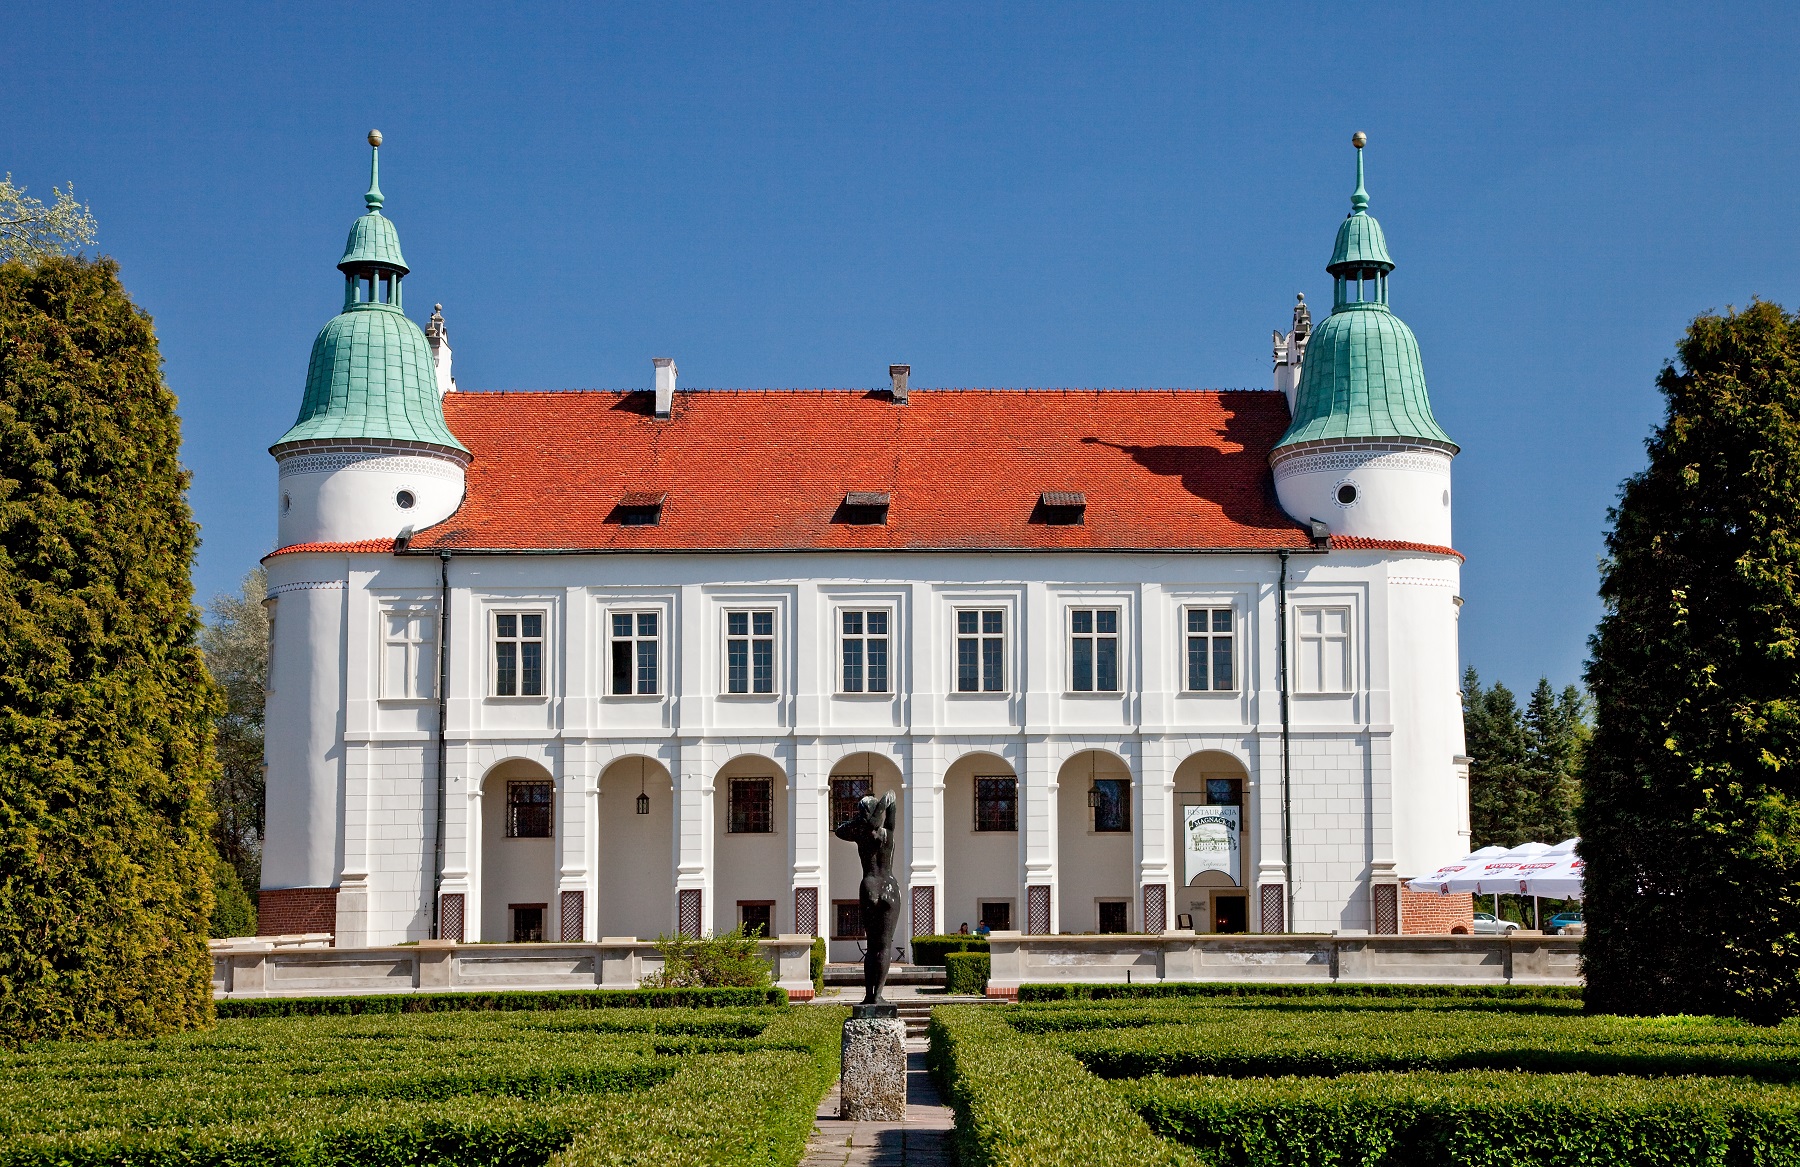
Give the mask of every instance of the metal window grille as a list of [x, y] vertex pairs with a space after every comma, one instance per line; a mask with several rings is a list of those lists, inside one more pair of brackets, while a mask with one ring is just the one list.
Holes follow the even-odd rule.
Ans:
[[678, 889], [677, 926], [678, 934], [689, 937], [700, 937], [703, 925], [703, 893], [700, 888]]
[[917, 886], [911, 889], [911, 917], [912, 935], [933, 935], [935, 924], [935, 888], [931, 886]]
[[548, 838], [552, 836], [554, 787], [552, 782], [532, 780], [516, 780], [507, 782], [506, 838]]
[[445, 893], [440, 898], [439, 938], [459, 943], [463, 941], [465, 929], [465, 898], [463, 893]]
[[1028, 886], [1027, 891], [1027, 933], [1035, 935], [1049, 934], [1051, 928], [1051, 889], [1047, 886]]
[[565, 942], [581, 942], [584, 937], [584, 915], [585, 899], [584, 892], [579, 890], [564, 890], [559, 895], [560, 939]]
[[1128, 931], [1128, 900], [1104, 900], [1097, 904], [1098, 923], [1097, 932], [1104, 934], [1119, 934]]
[[976, 777], [975, 782], [975, 831], [1017, 831], [1017, 780], [1012, 777]]
[[768, 778], [732, 778], [729, 787], [729, 833], [771, 833], [773, 829], [773, 813], [772, 780]]
[[1234, 644], [1234, 614], [1231, 608], [1190, 608], [1186, 614], [1187, 688], [1191, 691], [1230, 691], [1236, 688]]
[[741, 929], [746, 936], [768, 938], [774, 936], [773, 901], [739, 901], [739, 921]]
[[1118, 675], [1119, 615], [1115, 609], [1075, 609], [1070, 611], [1071, 647], [1071, 690], [1078, 692], [1116, 692], [1119, 687]]
[[1374, 921], [1374, 933], [1382, 935], [1393, 935], [1399, 933], [1399, 920], [1398, 887], [1393, 884], [1381, 883], [1372, 887], [1372, 901]]
[[1260, 888], [1260, 928], [1263, 933], [1285, 933], [1284, 890], [1281, 884], [1263, 884]]
[[831, 808], [831, 824], [833, 828], [842, 824], [858, 813], [861, 798], [872, 795], [872, 776], [833, 777], [830, 786]]
[[1011, 913], [1012, 905], [1010, 901], [983, 901], [978, 904], [978, 920], [991, 931], [1005, 931], [1012, 929], [1012, 920]]
[[795, 889], [795, 908], [796, 930], [799, 934], [817, 936], [819, 932], [818, 908], [819, 904], [819, 889], [815, 887], [803, 887]]
[[1148, 884], [1143, 887], [1143, 928], [1148, 933], [1154, 934], [1164, 932], [1167, 927], [1167, 886], [1163, 884]]
[[863, 922], [860, 902], [856, 900], [833, 901], [833, 926], [832, 939], [857, 940], [867, 938]]

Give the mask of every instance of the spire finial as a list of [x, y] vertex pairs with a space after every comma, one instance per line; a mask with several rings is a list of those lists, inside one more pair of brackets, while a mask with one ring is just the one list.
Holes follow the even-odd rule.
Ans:
[[1356, 151], [1357, 165], [1357, 178], [1356, 187], [1352, 197], [1352, 214], [1365, 213], [1369, 202], [1368, 195], [1365, 188], [1364, 175], [1363, 150], [1368, 139], [1364, 132], [1358, 131], [1353, 134], [1352, 144]]
[[372, 128], [366, 137], [371, 147], [371, 185], [365, 196], [365, 202], [370, 212], [378, 212], [383, 205], [384, 199], [379, 187], [379, 148], [383, 140], [381, 132]]

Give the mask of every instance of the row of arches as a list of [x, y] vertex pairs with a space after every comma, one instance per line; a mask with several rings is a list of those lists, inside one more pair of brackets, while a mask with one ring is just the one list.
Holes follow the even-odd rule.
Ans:
[[[864, 797], [892, 793], [902, 806], [901, 837], [897, 844], [903, 904], [911, 905], [909, 859], [921, 849], [937, 854], [939, 878], [933, 892], [944, 930], [1026, 929], [1025, 806], [1014, 767], [996, 753], [963, 754], [948, 767], [935, 817], [943, 834], [916, 849], [900, 765], [882, 753], [864, 751], [839, 759], [820, 795], [827, 837], [811, 911], [795, 892], [792, 793], [782, 764], [761, 755], [742, 755], [721, 766], [714, 780], [709, 885], [704, 927], [719, 932], [741, 925], [773, 933], [813, 930], [829, 939], [830, 960], [857, 960], [862, 950], [857, 892], [861, 869], [854, 846], [828, 833]], [[1141, 806], [1127, 761], [1109, 750], [1093, 749], [1074, 753], [1058, 770], [1054, 833], [1058, 931], [1072, 933], [1138, 931], [1145, 927], [1137, 884]], [[635, 755], [612, 761], [601, 773], [596, 809], [588, 825], [596, 842], [592, 936], [652, 938], [677, 928], [676, 870], [682, 826], [671, 776], [658, 759]], [[535, 762], [516, 759], [496, 765], [482, 780], [474, 878], [481, 940], [555, 940], [563, 934], [556, 913], [558, 814], [564, 812], [551, 775]], [[1200, 931], [1245, 930], [1249, 921], [1243, 892], [1253, 815], [1245, 767], [1229, 754], [1202, 751], [1184, 760], [1175, 771], [1175, 894], [1164, 924], [1188, 915]], [[1237, 869], [1189, 871], [1184, 865], [1182, 822], [1187, 806], [1226, 805], [1238, 807]]]

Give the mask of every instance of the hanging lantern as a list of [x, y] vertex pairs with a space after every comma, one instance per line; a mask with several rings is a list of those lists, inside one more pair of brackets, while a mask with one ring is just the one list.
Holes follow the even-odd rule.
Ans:
[[1097, 784], [1097, 758], [1090, 752], [1090, 787], [1087, 794], [1087, 803], [1090, 809], [1097, 809], [1101, 807], [1102, 796]]
[[1091, 786], [1087, 794], [1087, 803], [1090, 808], [1098, 809], [1101, 804], [1101, 793], [1098, 788], [1097, 783]]
[[636, 800], [636, 814], [641, 815], [648, 815], [650, 811], [650, 801], [645, 790], [645, 778], [642, 758], [640, 761], [640, 793]]

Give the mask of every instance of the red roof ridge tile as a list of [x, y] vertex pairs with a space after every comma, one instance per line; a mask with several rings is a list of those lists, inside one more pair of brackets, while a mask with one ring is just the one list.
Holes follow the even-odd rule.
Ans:
[[263, 557], [263, 561], [279, 556], [298, 553], [392, 553], [396, 546], [396, 539], [375, 539], [349, 542], [312, 542], [289, 545], [275, 549]]
[[1453, 556], [1460, 561], [1466, 561], [1466, 556], [1449, 546], [1397, 540], [1378, 539], [1359, 536], [1332, 535], [1328, 545], [1335, 550], [1375, 550], [1406, 551]]
[[[967, 395], [1129, 394], [1142, 395], [1271, 394], [1277, 390], [1251, 387], [1063, 386], [1023, 386], [1001, 387], [969, 386], [914, 386], [912, 393], [952, 393]], [[718, 387], [691, 386], [679, 389], [676, 395], [701, 394], [724, 396], [779, 395], [785, 396], [884, 395], [889, 392], [887, 386], [801, 387]], [[653, 393], [649, 388], [625, 389], [581, 388], [540, 389], [459, 389], [456, 394], [462, 399], [533, 396], [624, 396]]]

